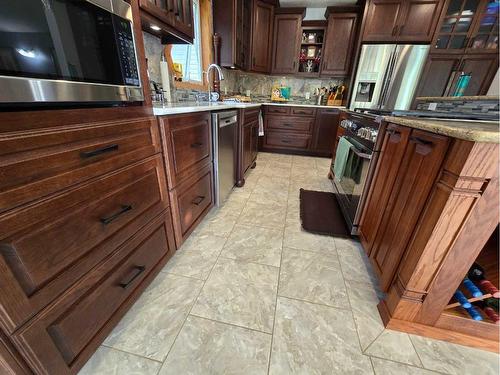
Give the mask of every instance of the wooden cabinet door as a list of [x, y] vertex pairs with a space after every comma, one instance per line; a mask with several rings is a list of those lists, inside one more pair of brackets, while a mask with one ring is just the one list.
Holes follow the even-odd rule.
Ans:
[[403, 0], [371, 0], [366, 15], [365, 27], [363, 34], [363, 41], [384, 42], [389, 42], [397, 40], [396, 34], [399, 16], [402, 11], [403, 4]]
[[194, 37], [193, 9], [193, 5], [192, 0], [169, 0], [174, 2], [174, 27], [179, 31], [188, 36], [192, 38]]
[[405, 3], [405, 11], [401, 13], [398, 22], [397, 32], [396, 33], [398, 41], [405, 42], [430, 42], [432, 39], [442, 6], [443, 0], [411, 0], [406, 2]]
[[271, 73], [288, 73], [292, 74], [298, 72], [298, 61], [301, 38], [301, 28], [302, 14], [277, 14], [274, 18], [274, 37]]
[[359, 227], [359, 234], [361, 242], [365, 251], [370, 255], [375, 237], [386, 208], [388, 200], [403, 158], [403, 155], [407, 145], [411, 128], [390, 124], [387, 128], [382, 145], [379, 158], [370, 189], [368, 193], [367, 200], [361, 219]]
[[253, 4], [252, 19], [253, 17], [252, 26], [251, 57], [250, 71], [266, 73], [270, 71], [271, 60], [273, 24], [273, 19], [274, 7], [271, 5], [260, 0], [254, 0]]
[[252, 143], [251, 152], [251, 156], [252, 164], [254, 163], [257, 157], [258, 151], [258, 145], [259, 129], [259, 125], [258, 121], [252, 123], [251, 130]]
[[445, 96], [450, 91], [453, 79], [457, 75], [457, 71], [460, 64], [460, 56], [452, 55], [429, 55], [428, 59], [421, 77], [416, 93], [416, 97], [436, 97]]
[[401, 164], [397, 171], [397, 175], [386, 206], [383, 212], [383, 216], [370, 254], [370, 258], [379, 277], [381, 289], [386, 292], [391, 284], [395, 273], [404, 254], [405, 250], [438, 174], [448, 146], [448, 138], [443, 136], [419, 130], [412, 130]]
[[173, 25], [174, 21], [174, 1], [178, 0], [139, 0], [140, 8], [158, 19], [163, 22], [169, 25]]
[[328, 27], [326, 33], [324, 48], [323, 61], [321, 69], [321, 75], [336, 76], [348, 76], [351, 70], [351, 62], [352, 52], [355, 45], [357, 13], [331, 13], [328, 18]]
[[498, 59], [496, 55], [490, 54], [485, 55], [467, 55], [463, 57], [461, 65], [459, 69], [460, 72], [470, 73], [471, 77], [470, 81], [463, 95], [485, 95], [498, 68]]
[[314, 152], [329, 154], [331, 154], [333, 145], [335, 142], [338, 126], [339, 125], [340, 111], [336, 109], [320, 109], [317, 113], [314, 129], [314, 139], [312, 148]]
[[252, 128], [251, 124], [245, 124], [243, 128], [243, 153], [242, 157], [243, 163], [243, 170], [245, 173], [252, 163]]
[[498, 54], [499, 22], [498, 2], [495, 0], [482, 0], [479, 11], [475, 18], [476, 18], [471, 35], [470, 41], [467, 47], [467, 51], [473, 53], [491, 53]]

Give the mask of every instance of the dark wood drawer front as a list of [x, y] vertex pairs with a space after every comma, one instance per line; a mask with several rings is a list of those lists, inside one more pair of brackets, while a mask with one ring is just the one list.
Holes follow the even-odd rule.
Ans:
[[169, 167], [169, 171], [168, 175], [170, 188], [174, 187], [183, 179], [187, 177], [199, 168], [210, 163], [212, 159], [211, 134], [211, 128], [210, 113], [207, 112], [198, 114], [175, 116], [169, 116], [161, 119], [162, 129], [166, 142], [166, 150], [168, 150], [167, 160]]
[[286, 106], [282, 106], [270, 105], [268, 106], [266, 106], [266, 112], [272, 114], [289, 114], [290, 112], [290, 107]]
[[192, 185], [177, 193], [177, 200], [179, 209], [181, 228], [183, 236], [189, 230], [195, 221], [212, 203], [212, 173], [210, 169], [209, 171], [198, 178], [196, 178]]
[[314, 119], [310, 119], [301, 117], [291, 116], [269, 116], [267, 119], [266, 127], [268, 131], [269, 130], [292, 131], [304, 133], [311, 133], [313, 128], [314, 123]]
[[245, 124], [251, 122], [257, 121], [259, 116], [260, 111], [260, 107], [258, 108], [244, 109], [244, 122]]
[[273, 132], [269, 131], [266, 136], [265, 146], [271, 148], [285, 148], [306, 150], [309, 148], [310, 142], [311, 137], [307, 135], [294, 134], [278, 132]]
[[316, 109], [315, 108], [305, 107], [291, 107], [291, 115], [314, 117], [315, 117], [316, 113]]
[[139, 164], [131, 166], [55, 197], [19, 211], [0, 220], [0, 226], [7, 237], [0, 240], [0, 261], [4, 262], [10, 272], [0, 276], [12, 288], [7, 295], [0, 296], [2, 300], [11, 296], [18, 300], [17, 304], [6, 309], [16, 308], [11, 319], [17, 324], [35, 312], [68, 287], [111, 252], [142, 226], [165, 209], [168, 205], [168, 198], [165, 188], [165, 181], [161, 156], [158, 155]]
[[25, 354], [37, 373], [58, 374], [76, 372], [91, 354], [87, 346], [92, 342], [97, 345], [102, 341], [126, 310], [138, 293], [144, 286], [143, 282], [161, 261], [175, 252], [170, 240], [171, 230], [170, 212], [167, 210], [134, 236], [124, 246], [77, 283], [72, 289], [50, 307], [44, 311], [25, 329], [15, 335], [14, 339], [22, 350], [29, 347]]
[[125, 121], [102, 123], [63, 129], [43, 129], [24, 134], [3, 135], [0, 140], [0, 213], [25, 203], [119, 168], [152, 155], [160, 151], [160, 145], [157, 122], [155, 117]]

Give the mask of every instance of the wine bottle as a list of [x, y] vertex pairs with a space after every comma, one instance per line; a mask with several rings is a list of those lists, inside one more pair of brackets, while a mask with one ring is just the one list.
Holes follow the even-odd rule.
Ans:
[[465, 309], [470, 316], [473, 320], [479, 321], [483, 320], [483, 318], [481, 314], [474, 308], [474, 306], [469, 307], [471, 308], [465, 308]]
[[496, 324], [500, 324], [500, 316], [496, 313], [494, 309], [488, 306], [487, 305], [484, 301], [478, 301], [474, 303], [474, 306], [476, 306], [482, 310], [488, 317], [490, 320]]
[[483, 301], [485, 302], [487, 306], [492, 308], [498, 312], [499, 312], [499, 299], [497, 298], [488, 298]]
[[471, 280], [466, 277], [463, 281], [463, 284], [471, 294], [473, 297], [478, 298], [483, 296], [483, 294], [480, 290]]
[[469, 308], [472, 306], [471, 304], [466, 297], [461, 291], [457, 290], [454, 294], [454, 297], [460, 304], [463, 308]]
[[485, 274], [484, 269], [478, 264], [475, 262], [468, 272], [469, 279], [477, 283], [483, 292], [491, 295], [496, 298], [500, 298], [500, 290], [496, 287], [494, 285], [491, 281], [487, 280]]

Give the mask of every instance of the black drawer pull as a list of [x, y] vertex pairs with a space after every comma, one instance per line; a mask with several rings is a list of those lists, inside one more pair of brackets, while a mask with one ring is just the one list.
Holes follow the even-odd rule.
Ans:
[[295, 125], [291, 124], [285, 123], [282, 125], [288, 127], [292, 127]]
[[115, 213], [108, 217], [104, 218], [100, 218], [100, 221], [105, 225], [109, 224], [115, 220], [120, 216], [128, 211], [132, 210], [133, 207], [130, 205], [122, 205], [121, 208], [121, 210]]
[[199, 196], [195, 198], [192, 202], [192, 204], [197, 205], [197, 206], [200, 205], [205, 198], [205, 196]]
[[128, 288], [133, 282], [136, 279], [145, 271], [146, 267], [141, 265], [142, 266], [134, 266], [134, 272], [132, 276], [126, 281], [120, 283], [120, 284], [118, 285], [124, 289]]
[[294, 111], [295, 113], [300, 114], [311, 114], [311, 112], [309, 111], [301, 110], [298, 110]]
[[389, 139], [391, 143], [398, 143], [401, 139], [401, 132], [393, 129], [387, 129], [386, 131], [390, 138]]
[[203, 144], [204, 143], [195, 142], [197, 143], [193, 143], [189, 146], [191, 146], [191, 148], [200, 148]]
[[288, 140], [281, 140], [282, 143], [289, 144], [292, 142]]
[[82, 152], [80, 153], [80, 157], [83, 158], [88, 158], [97, 156], [105, 153], [112, 152], [118, 150], [119, 146], [118, 144], [111, 144], [113, 145], [106, 146], [92, 151]]

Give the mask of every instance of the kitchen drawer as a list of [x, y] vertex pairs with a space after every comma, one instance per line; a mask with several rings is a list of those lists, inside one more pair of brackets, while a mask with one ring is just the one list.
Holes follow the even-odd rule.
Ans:
[[37, 374], [54, 374], [75, 373], [91, 355], [93, 348], [97, 347], [163, 265], [167, 259], [171, 257], [175, 251], [173, 244], [169, 239], [172, 230], [170, 212], [166, 210], [135, 235], [123, 246], [90, 272], [47, 309], [43, 310], [29, 325], [21, 329], [11, 338]]
[[171, 191], [171, 196], [173, 215], [176, 216], [177, 220], [174, 219], [174, 227], [176, 234], [177, 247], [183, 242], [183, 241], [192, 231], [203, 217], [213, 205], [213, 178], [212, 167], [210, 165], [190, 178], [191, 179], [185, 181], [176, 188]]
[[245, 124], [256, 121], [258, 121], [260, 111], [260, 107], [258, 107], [256, 108], [244, 109], [243, 112], [243, 120]]
[[273, 114], [289, 114], [290, 112], [290, 107], [288, 106], [281, 106], [273, 105], [270, 105], [266, 106], [266, 113]]
[[307, 107], [291, 107], [291, 115], [301, 116], [314, 117], [315, 117], [316, 113], [316, 109], [315, 108]]
[[211, 117], [210, 112], [203, 112], [187, 115], [165, 116], [160, 118], [160, 127], [164, 143], [166, 162], [168, 170], [167, 175], [170, 190], [175, 186], [201, 168], [211, 163], [212, 158]]
[[0, 213], [97, 176], [101, 175], [150, 156], [161, 151], [157, 120], [153, 117], [130, 120], [98, 123], [83, 126], [43, 129], [19, 133], [4, 133], [0, 137]]
[[265, 137], [265, 148], [272, 148], [293, 149], [306, 150], [310, 147], [311, 136], [303, 134], [288, 133], [280, 132], [268, 131]]
[[293, 116], [268, 116], [266, 120], [266, 130], [271, 130], [284, 131], [291, 132], [312, 133], [314, 122], [314, 118], [308, 118]]
[[7, 286], [4, 293], [0, 294], [1, 314], [6, 314], [5, 319], [15, 328], [33, 315], [70, 286], [168, 206], [168, 198], [161, 156], [157, 155], [139, 163], [135, 164], [71, 189], [63, 193], [11, 213], [0, 218], [1, 235], [0, 240], [0, 265], [5, 271], [0, 274], [0, 284]]

